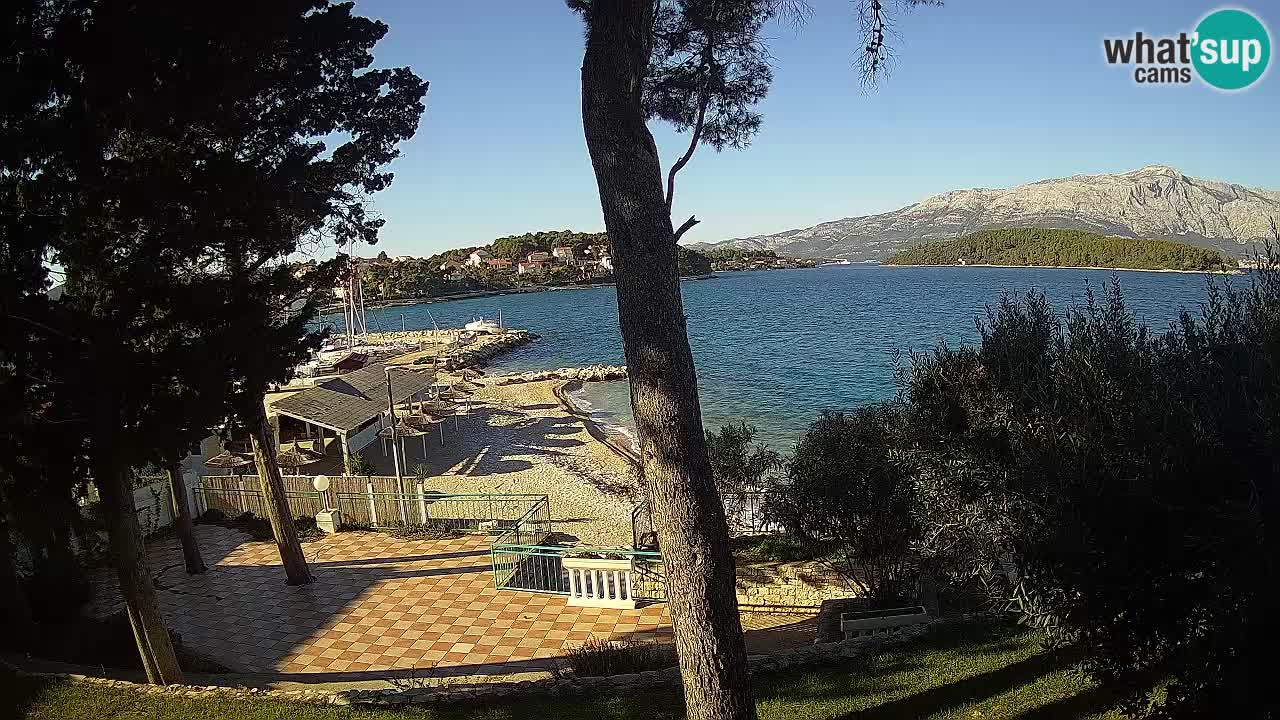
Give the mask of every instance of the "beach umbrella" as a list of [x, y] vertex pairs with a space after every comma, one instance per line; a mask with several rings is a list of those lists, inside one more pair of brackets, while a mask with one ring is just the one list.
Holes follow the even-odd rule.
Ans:
[[[455, 421], [455, 430], [458, 429], [459, 404], [443, 397], [438, 398], [427, 402], [424, 409], [427, 414], [443, 419], [452, 416]], [[443, 445], [443, 428], [441, 428], [441, 440]]]
[[295, 442], [294, 445], [277, 453], [277, 462], [278, 466], [291, 468], [293, 471], [292, 475], [297, 475], [297, 469], [302, 466], [312, 464], [322, 459], [318, 454], [297, 447]]
[[[404, 450], [403, 438], [422, 436], [423, 454], [425, 459], [427, 449], [425, 437], [428, 431], [412, 420], [420, 416], [408, 415], [402, 418], [395, 426], [395, 435], [401, 439], [401, 450]], [[391, 427], [384, 427], [378, 432], [378, 436], [383, 439], [392, 439], [393, 434]]]
[[217, 468], [221, 469], [226, 467], [229, 475], [231, 469], [237, 469], [237, 474], [239, 474], [239, 469], [254, 462], [253, 460], [229, 451], [225, 451], [204, 461], [205, 467]]
[[438, 395], [438, 399], [457, 404], [460, 411], [461, 406], [465, 405], [466, 411], [470, 410], [472, 401], [471, 396], [475, 391], [457, 386], [453, 386]]
[[443, 428], [443, 422], [447, 415], [440, 410], [439, 401], [434, 400], [423, 403], [423, 412], [405, 418], [406, 422], [428, 433], [432, 425], [440, 425], [441, 444], [444, 445]]

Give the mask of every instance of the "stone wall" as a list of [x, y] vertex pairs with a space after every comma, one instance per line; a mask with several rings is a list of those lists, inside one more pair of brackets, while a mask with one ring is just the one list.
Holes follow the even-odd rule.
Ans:
[[737, 598], [740, 605], [799, 607], [819, 608], [825, 600], [847, 598], [855, 594], [842, 583], [839, 576], [819, 564], [810, 562], [762, 563], [740, 565], [737, 570]]

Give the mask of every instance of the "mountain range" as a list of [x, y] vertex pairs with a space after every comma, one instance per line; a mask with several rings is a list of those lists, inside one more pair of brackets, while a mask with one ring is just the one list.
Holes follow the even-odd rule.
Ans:
[[1186, 176], [1174, 167], [1154, 165], [1127, 172], [1048, 179], [1004, 189], [977, 188], [944, 192], [895, 211], [828, 221], [806, 228], [692, 246], [776, 251], [779, 255], [810, 258], [843, 258], [854, 262], [883, 260], [899, 250], [930, 240], [945, 239], [980, 230], [1010, 227], [1036, 227], [1086, 230], [1107, 235], [1179, 241], [1219, 249], [1235, 256], [1251, 255], [1260, 241], [1271, 236], [1271, 223], [1280, 224], [1280, 190], [1268, 190]]

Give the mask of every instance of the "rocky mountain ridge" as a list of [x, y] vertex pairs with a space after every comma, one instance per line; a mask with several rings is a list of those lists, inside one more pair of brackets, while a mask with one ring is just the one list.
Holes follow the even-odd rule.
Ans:
[[1242, 185], [1190, 177], [1169, 166], [1154, 165], [1123, 173], [1088, 175], [1043, 180], [1003, 189], [978, 188], [945, 192], [892, 212], [833, 220], [801, 229], [734, 239], [704, 246], [776, 251], [780, 256], [842, 258], [855, 262], [882, 260], [902, 249], [925, 241], [953, 238], [973, 231], [1006, 227], [1037, 227], [1087, 230], [1108, 235], [1179, 241], [1219, 249], [1236, 256], [1251, 255], [1259, 242], [1270, 236], [1271, 222], [1280, 225], [1280, 190], [1249, 188]]

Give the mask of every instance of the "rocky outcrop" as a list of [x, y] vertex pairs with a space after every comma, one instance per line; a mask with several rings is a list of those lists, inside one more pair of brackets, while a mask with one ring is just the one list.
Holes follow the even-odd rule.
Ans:
[[1258, 189], [1186, 176], [1172, 167], [1157, 165], [1119, 174], [1082, 175], [1040, 181], [1004, 189], [973, 189], [945, 192], [896, 211], [837, 220], [802, 229], [725, 241], [715, 246], [767, 250], [798, 257], [839, 257], [857, 261], [883, 260], [898, 251], [923, 241], [947, 239], [978, 230], [1006, 227], [1033, 227], [1078, 229], [1123, 237], [1174, 240], [1219, 249], [1236, 256], [1251, 254], [1256, 243], [1270, 236], [1270, 222], [1280, 223], [1280, 191]]
[[568, 367], [544, 371], [534, 371], [490, 377], [484, 380], [485, 384], [500, 386], [521, 383], [557, 380], [590, 382], [625, 379], [628, 375], [626, 366], [592, 365], [584, 367]]

